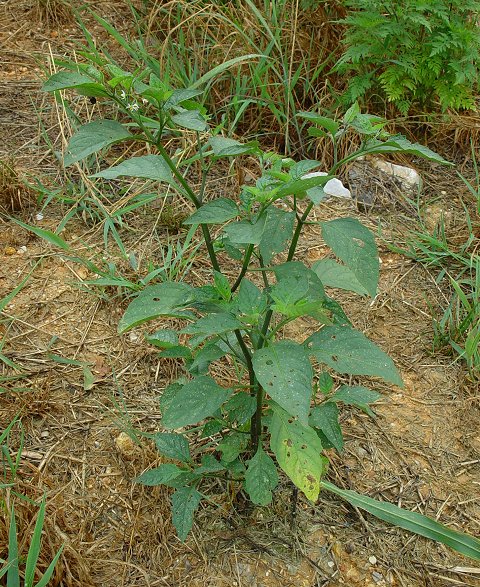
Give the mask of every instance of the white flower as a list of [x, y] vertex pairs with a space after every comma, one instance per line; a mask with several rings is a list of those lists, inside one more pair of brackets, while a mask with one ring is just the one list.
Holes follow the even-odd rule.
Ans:
[[126, 98], [126, 94], [124, 90], [121, 90], [120, 94], [120, 98], [123, 100], [127, 99]]
[[126, 108], [131, 111], [135, 112], [139, 110], [139, 107], [137, 103], [130, 103], [132, 104], [127, 104]]
[[[342, 182], [336, 178], [333, 178], [326, 183], [323, 187], [323, 190], [326, 194], [331, 196], [349, 199], [351, 198], [351, 194], [349, 190], [345, 188]], [[324, 172], [312, 172], [306, 174], [302, 176], [302, 179], [307, 179], [312, 177], [323, 176], [327, 176], [328, 174]]]
[[148, 99], [144, 98], [142, 98], [142, 102], [143, 104], [147, 104], [149, 103]]

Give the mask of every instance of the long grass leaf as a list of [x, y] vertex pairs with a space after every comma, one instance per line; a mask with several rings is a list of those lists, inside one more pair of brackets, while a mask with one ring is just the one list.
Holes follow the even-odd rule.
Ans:
[[37, 518], [26, 561], [25, 576], [25, 587], [33, 587], [35, 571], [41, 547], [41, 537], [45, 515], [46, 499], [44, 495], [37, 516]]
[[7, 587], [20, 587], [20, 578], [18, 562], [18, 551], [17, 528], [14, 508], [12, 504], [10, 515], [9, 539], [8, 550], [8, 564], [11, 565], [7, 573]]
[[320, 485], [325, 489], [332, 492], [341, 497], [351, 504], [370, 513], [380, 519], [417, 534], [442, 543], [462, 554], [476, 560], [480, 560], [480, 540], [463, 533], [455, 531], [421, 514], [402, 509], [390, 503], [378, 501], [350, 490], [344, 490], [331, 483], [324, 481]]

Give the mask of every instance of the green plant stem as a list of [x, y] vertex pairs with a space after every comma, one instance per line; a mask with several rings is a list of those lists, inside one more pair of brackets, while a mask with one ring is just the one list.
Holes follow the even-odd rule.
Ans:
[[241, 270], [236, 280], [231, 289], [232, 293], [236, 291], [236, 290], [240, 285], [247, 271], [250, 260], [254, 250], [254, 244], [249, 244], [246, 250]]
[[[157, 143], [157, 147], [160, 153], [175, 176], [184, 189], [196, 208], [199, 209], [202, 205], [201, 200], [197, 197], [171, 159], [168, 153], [161, 143]], [[221, 269], [214, 249], [213, 241], [207, 224], [200, 224], [207, 249], [213, 268], [217, 271], [221, 273]]]
[[297, 218], [297, 225], [295, 229], [294, 235], [293, 235], [287, 258], [287, 262], [290, 262], [294, 257], [300, 234], [307, 218], [314, 204], [312, 201], [307, 206], [307, 207], [303, 214], [300, 218]]

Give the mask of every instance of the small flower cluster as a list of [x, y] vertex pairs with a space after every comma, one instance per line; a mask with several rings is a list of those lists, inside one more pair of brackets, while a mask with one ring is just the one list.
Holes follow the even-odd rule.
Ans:
[[[134, 101], [126, 103], [126, 108], [132, 112], [136, 112], [139, 111], [140, 107], [138, 103], [135, 101]], [[121, 100], [123, 101], [127, 101], [128, 97], [125, 91], [121, 89], [120, 96]], [[148, 104], [148, 100], [142, 97], [142, 101], [143, 105]]]

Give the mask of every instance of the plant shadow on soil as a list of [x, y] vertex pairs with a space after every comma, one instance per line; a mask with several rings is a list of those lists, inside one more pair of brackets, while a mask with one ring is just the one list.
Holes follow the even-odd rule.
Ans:
[[[0, 428], [20, 413], [26, 441], [14, 490], [38, 501], [47, 491], [47, 513], [40, 569], [44, 571], [60, 544], [66, 543], [52, 586], [225, 586], [254, 587], [421, 586], [480, 585], [478, 574], [468, 571], [472, 563], [442, 546], [411, 535], [361, 513], [323, 493], [315, 506], [301, 499], [292, 523], [291, 487], [283, 481], [270, 508], [244, 509], [238, 487], [212, 487], [212, 503], [200, 510], [192, 535], [184, 545], [176, 539], [170, 520], [168, 490], [138, 486], [131, 479], [160, 462], [152, 444], [133, 436], [130, 430], [157, 431], [160, 418], [158, 396], [169, 381], [181, 373], [181, 366], [173, 360], [159, 362], [154, 351], [146, 346], [140, 331], [119, 337], [116, 326], [127, 302], [113, 289], [100, 296], [81, 288], [82, 281], [95, 277], [85, 267], [63, 257], [2, 215], [0, 219], [0, 299], [14, 288], [37, 261], [41, 260], [27, 284], [6, 308], [0, 322], [0, 335], [5, 342], [4, 353], [22, 368], [22, 379], [0, 383]], [[478, 385], [468, 379], [464, 366], [441, 354], [432, 355], [431, 309], [442, 294], [435, 282], [435, 274], [391, 251], [379, 240], [381, 261], [380, 292], [374, 302], [340, 293], [339, 299], [354, 323], [393, 357], [406, 382], [403, 390], [374, 382], [384, 399], [375, 406], [376, 419], [347, 408], [341, 418], [347, 444], [343, 455], [331, 454], [330, 477], [338, 484], [433, 516], [456, 529], [479, 535], [478, 487], [480, 454]], [[2, 31], [17, 31], [4, 53], [7, 65], [0, 77], [0, 116], [9, 130], [0, 148], [0, 160], [14, 153], [20, 169], [55, 175], [57, 163], [39, 147], [38, 124], [33, 106], [50, 107], [38, 92], [38, 72], [32, 73], [33, 57], [39, 43], [52, 43], [55, 51], [65, 51], [66, 29], [20, 29], [9, 8], [2, 15]], [[332, 203], [318, 210], [318, 220], [356, 214], [375, 231], [380, 221], [386, 241], [406, 232], [413, 220], [401, 210], [360, 212], [350, 203]], [[128, 251], [135, 251], [137, 258], [157, 260], [169, 227], [157, 226], [158, 240], [152, 237], [152, 212], [160, 218], [161, 208], [135, 215], [121, 233]], [[75, 255], [100, 260], [105, 256], [102, 225], [87, 226], [80, 218], [71, 222], [62, 234]], [[315, 227], [308, 228], [298, 252], [311, 263], [327, 253]], [[34, 509], [27, 501], [18, 500], [19, 535], [28, 541]], [[224, 168], [208, 187], [211, 192], [237, 189], [236, 176]], [[87, 363], [95, 378], [91, 389], [85, 390], [82, 366], [57, 363], [52, 354]], [[54, 230], [66, 211], [58, 204], [47, 208], [41, 226]], [[199, 284], [209, 277], [200, 255], [188, 277]], [[424, 169], [432, 186], [427, 185], [427, 193], [439, 196], [438, 169]], [[303, 320], [290, 327], [289, 335], [305, 338], [312, 326]], [[6, 558], [6, 521], [0, 521], [0, 558]], [[214, 372], [228, 384], [230, 366], [218, 362]], [[32, 199], [25, 191], [24, 219], [32, 222]], [[127, 273], [132, 270], [111, 248], [109, 258]], [[19, 448], [20, 434], [16, 426], [10, 447], [13, 453]], [[48, 133], [55, 139], [61, 131], [53, 116]], [[440, 184], [450, 185], [455, 180], [443, 170]], [[461, 206], [449, 200], [453, 213], [461, 214]], [[16, 374], [1, 364], [0, 376]], [[102, 1], [100, 9], [108, 12], [110, 4]]]

